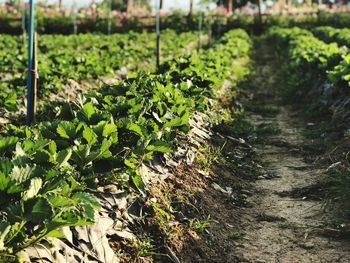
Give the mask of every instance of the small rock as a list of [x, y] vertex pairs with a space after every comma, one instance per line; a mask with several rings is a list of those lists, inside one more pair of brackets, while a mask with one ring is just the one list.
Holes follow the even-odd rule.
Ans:
[[117, 194], [119, 191], [118, 187], [116, 185], [112, 184], [104, 186], [104, 192], [112, 193], [113, 194]]
[[242, 189], [241, 192], [243, 194], [248, 195], [246, 196], [251, 196], [252, 194], [252, 192], [251, 191]]
[[314, 248], [315, 245], [313, 243], [309, 242], [305, 243], [304, 243], [300, 245], [302, 248], [306, 249], [310, 249]]

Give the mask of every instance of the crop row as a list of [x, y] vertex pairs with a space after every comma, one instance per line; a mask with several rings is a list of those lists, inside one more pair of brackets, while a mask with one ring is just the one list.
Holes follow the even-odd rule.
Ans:
[[[321, 117], [320, 120], [329, 117], [326, 123], [327, 127], [332, 127], [336, 123], [336, 128], [330, 131], [339, 134], [344, 133], [344, 139], [341, 143], [345, 143], [349, 138], [347, 128], [349, 92], [350, 82], [350, 56], [347, 48], [340, 48], [336, 42], [327, 43], [315, 37], [308, 31], [303, 29], [297, 28], [288, 29], [284, 28], [274, 28], [269, 31], [267, 38], [277, 43], [280, 54], [285, 64], [286, 91], [289, 99], [293, 97], [304, 104], [305, 111]], [[350, 184], [349, 169], [345, 168], [337, 168], [332, 171], [328, 171], [328, 176], [322, 178], [322, 187], [325, 191], [325, 205], [332, 210], [338, 210], [342, 216], [346, 216], [350, 212], [349, 202]], [[334, 35], [333, 33], [340, 35], [348, 30], [342, 30], [326, 28], [318, 28], [313, 32], [322, 38], [330, 40]], [[322, 140], [325, 140], [324, 135], [331, 132], [322, 129]], [[331, 138], [333, 144], [334, 137], [333, 134]], [[344, 33], [344, 40], [348, 33]]]
[[[289, 27], [296, 26], [306, 28], [311, 28], [319, 26], [349, 27], [350, 16], [348, 12], [326, 12], [320, 11], [315, 15], [307, 14], [303, 15], [299, 14], [295, 15], [267, 15], [262, 17], [262, 21], [265, 28], [274, 26]], [[64, 14], [53, 9], [48, 12], [37, 7], [36, 15], [37, 19], [37, 29], [40, 34], [72, 34], [74, 31], [74, 20], [72, 14]], [[233, 15], [213, 12], [205, 13], [205, 18], [204, 27], [211, 27], [215, 32], [219, 23], [226, 28], [235, 28], [240, 27], [250, 31], [260, 27], [257, 18], [251, 15], [234, 13]], [[123, 13], [113, 12], [111, 27], [112, 32], [126, 33], [132, 31], [142, 32], [144, 30], [154, 30], [154, 17], [142, 17], [135, 15]], [[197, 30], [200, 16], [198, 11], [189, 16], [183, 12], [175, 11], [161, 16], [161, 27], [164, 29], [172, 29], [178, 32], [183, 32]], [[108, 33], [108, 14], [107, 10], [100, 9], [96, 15], [85, 13], [77, 14], [76, 24], [78, 33], [89, 33], [93, 32]], [[17, 13], [3, 12], [0, 11], [0, 25], [1, 23], [0, 33], [13, 34], [19, 35], [22, 33], [21, 20]]]
[[305, 89], [314, 83], [318, 83], [327, 79], [336, 86], [346, 91], [350, 85], [350, 56], [348, 53], [347, 49], [340, 48], [336, 42], [327, 43], [314, 36], [310, 31], [298, 28], [279, 28], [271, 28], [267, 35], [270, 39], [274, 41], [282, 52], [288, 59], [288, 69], [291, 74], [291, 82], [293, 86], [301, 89], [303, 86]]
[[349, 47], [350, 45], [350, 29], [346, 28], [336, 28], [328, 26], [324, 26], [322, 27], [318, 27], [313, 29], [312, 32], [313, 32], [315, 36], [328, 43], [335, 42], [339, 44], [339, 45], [343, 45]]
[[243, 30], [234, 30], [229, 32], [212, 48], [201, 54], [196, 53], [176, 59], [164, 63], [157, 73], [151, 74], [139, 73], [129, 75], [127, 79], [112, 86], [106, 86], [97, 91], [92, 91], [79, 98], [75, 103], [62, 103], [55, 119], [41, 122], [30, 128], [6, 125], [6, 134], [0, 138], [0, 212], [1, 216], [0, 227], [0, 259], [9, 261], [24, 248], [38, 242], [43, 238], [51, 236], [58, 237], [62, 235], [59, 230], [63, 226], [75, 226], [93, 223], [94, 211], [99, 208], [99, 203], [91, 192], [99, 185], [107, 184], [112, 181], [127, 189], [137, 189], [142, 192], [143, 186], [142, 176], [138, 170], [143, 161], [163, 153], [172, 152], [181, 141], [179, 134], [186, 135], [189, 130], [189, 117], [193, 111], [206, 111], [210, 106], [208, 99], [213, 98], [225, 79], [237, 82], [244, 74], [245, 66], [236, 64], [238, 60], [248, 59], [251, 46], [250, 38]]
[[[60, 91], [67, 84], [68, 80], [92, 80], [101, 77], [106, 77], [115, 75], [117, 70], [126, 65], [139, 69], [148, 69], [153, 68], [155, 59], [151, 60], [154, 56], [155, 51], [155, 38], [154, 34], [145, 33], [131, 33], [125, 34], [115, 34], [110, 36], [95, 34], [86, 34], [65, 36], [59, 35], [49, 35], [39, 36], [38, 43], [38, 60], [39, 92], [39, 97], [46, 97], [51, 93]], [[22, 37], [5, 35], [0, 35], [0, 107], [5, 107], [9, 110], [16, 110], [16, 97], [24, 95], [27, 57], [27, 50]], [[185, 51], [185, 47], [191, 42], [196, 40], [197, 34], [189, 32], [178, 35], [173, 31], [165, 30], [162, 36], [162, 53], [163, 59]]]

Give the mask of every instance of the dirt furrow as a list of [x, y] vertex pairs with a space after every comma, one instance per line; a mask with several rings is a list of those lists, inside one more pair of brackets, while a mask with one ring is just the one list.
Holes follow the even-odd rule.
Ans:
[[[246, 209], [242, 216], [243, 237], [238, 244], [237, 252], [241, 262], [263, 262], [270, 263], [274, 262], [289, 263], [350, 262], [350, 242], [320, 235], [326, 226], [327, 220], [327, 215], [322, 209], [322, 200], [314, 197], [309, 189], [315, 190], [315, 186], [325, 173], [325, 169], [309, 161], [311, 153], [304, 149], [307, 143], [303, 135], [307, 127], [301, 115], [296, 113], [292, 108], [281, 103], [278, 90], [283, 84], [276, 75], [280, 66], [272, 56], [272, 50], [263, 46], [258, 46], [255, 56], [256, 60], [253, 73], [249, 81], [253, 95], [248, 103], [253, 110], [249, 112], [249, 121], [256, 127], [267, 127], [270, 133], [263, 142], [258, 142], [255, 146], [266, 171], [266, 176], [260, 176], [253, 186], [255, 194], [250, 199], [252, 207]], [[267, 108], [274, 109], [275, 115], [266, 114]]]

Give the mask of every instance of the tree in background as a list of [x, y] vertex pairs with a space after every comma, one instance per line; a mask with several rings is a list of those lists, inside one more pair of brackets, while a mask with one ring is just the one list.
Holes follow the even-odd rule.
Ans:
[[189, 11], [189, 16], [192, 16], [193, 12], [193, 0], [189, 0], [190, 4]]
[[[151, 9], [150, 0], [112, 0], [112, 9], [115, 10], [123, 11], [124, 12], [131, 11], [132, 9], [142, 7], [142, 8], [150, 10]], [[109, 2], [109, 0], [104, 0], [103, 3], [108, 4]]]

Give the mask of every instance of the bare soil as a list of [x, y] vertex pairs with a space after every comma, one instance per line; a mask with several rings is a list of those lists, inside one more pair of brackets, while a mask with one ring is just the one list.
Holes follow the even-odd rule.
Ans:
[[[249, 103], [259, 107], [249, 113], [249, 120], [256, 126], [270, 126], [278, 128], [278, 132], [272, 132], [264, 142], [255, 145], [258, 154], [267, 171], [270, 176], [260, 176], [257, 181], [253, 184], [254, 194], [249, 200], [253, 206], [241, 214], [241, 226], [244, 230], [243, 238], [239, 242], [236, 252], [239, 258], [239, 262], [279, 262], [283, 263], [332, 262], [350, 262], [350, 240], [322, 236], [333, 220], [332, 216], [323, 210], [322, 191], [318, 186], [320, 181], [325, 175], [326, 169], [316, 162], [326, 150], [319, 152], [312, 151], [314, 144], [316, 140], [306, 140], [304, 136], [308, 126], [303, 113], [290, 106], [283, 104], [278, 90], [285, 85], [277, 75], [278, 69], [281, 65], [271, 56], [271, 50], [265, 46], [258, 46], [254, 68], [254, 72], [250, 79], [250, 85], [255, 89]], [[275, 110], [275, 115], [267, 114], [269, 108]]]

